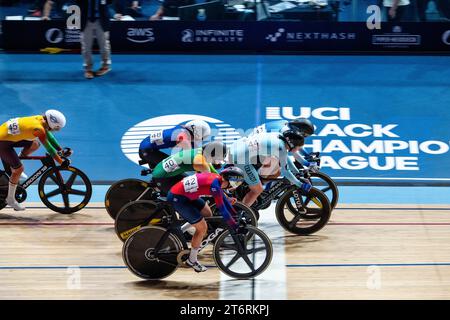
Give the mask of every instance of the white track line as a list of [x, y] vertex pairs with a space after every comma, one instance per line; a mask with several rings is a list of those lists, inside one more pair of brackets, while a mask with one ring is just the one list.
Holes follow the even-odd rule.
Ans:
[[224, 300], [234, 300], [238, 299], [247, 300], [253, 299], [258, 300], [282, 300], [287, 299], [286, 280], [286, 264], [284, 240], [285, 232], [278, 223], [275, 216], [275, 206], [273, 203], [268, 209], [260, 211], [259, 227], [268, 235], [272, 242], [273, 248], [273, 257], [270, 266], [259, 276], [252, 280], [236, 280], [229, 277], [221, 272], [220, 281], [219, 299]]

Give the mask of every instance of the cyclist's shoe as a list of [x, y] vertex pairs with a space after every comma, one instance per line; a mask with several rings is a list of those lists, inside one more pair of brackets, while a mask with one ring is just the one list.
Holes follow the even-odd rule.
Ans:
[[8, 199], [8, 198], [5, 200], [7, 204], [8, 205], [14, 209], [16, 211], [24, 211], [26, 209], [25, 206], [24, 206], [19, 203], [14, 199]]
[[207, 268], [198, 262], [199, 261], [191, 262], [188, 258], [186, 261], [186, 265], [190, 266], [192, 268], [198, 273], [207, 271]]

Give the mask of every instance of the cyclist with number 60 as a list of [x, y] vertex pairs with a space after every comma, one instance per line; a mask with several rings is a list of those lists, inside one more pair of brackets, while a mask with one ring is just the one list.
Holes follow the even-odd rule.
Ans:
[[178, 147], [182, 149], [188, 149], [200, 147], [203, 140], [210, 136], [211, 132], [211, 129], [208, 123], [202, 120], [192, 120], [183, 125], [178, 125], [173, 128], [164, 130], [159, 130], [152, 133], [140, 143], [139, 152], [139, 156], [144, 162], [148, 163], [151, 169], [168, 156], [168, 155], [160, 150]]
[[221, 171], [221, 174], [209, 173], [199, 173], [185, 178], [172, 187], [168, 195], [167, 200], [173, 204], [175, 210], [188, 222], [194, 227], [196, 231], [191, 241], [191, 248], [189, 256], [185, 263], [197, 272], [203, 272], [208, 269], [198, 262], [197, 254], [201, 246], [201, 243], [207, 232], [207, 224], [202, 213], [205, 211], [200, 209], [208, 205], [199, 197], [209, 195], [214, 197], [215, 202], [224, 219], [232, 228], [236, 228], [237, 224], [232, 215], [236, 213], [222, 189], [236, 188], [244, 181], [243, 172], [238, 168], [232, 166]]
[[[37, 139], [42, 143], [49, 154], [60, 164], [64, 166], [70, 166], [69, 160], [63, 157], [71, 155], [71, 149], [63, 150], [51, 132], [58, 131], [66, 125], [66, 118], [62, 113], [56, 110], [48, 110], [42, 115], [37, 115], [11, 119], [4, 123], [0, 127], [0, 157], [6, 171], [11, 171], [7, 198], [5, 200], [7, 204], [17, 211], [25, 210], [25, 207], [16, 201], [15, 196], [18, 183], [24, 170], [24, 166], [20, 160], [20, 157], [29, 155], [38, 149], [40, 145]], [[23, 148], [19, 156], [13, 148]]]

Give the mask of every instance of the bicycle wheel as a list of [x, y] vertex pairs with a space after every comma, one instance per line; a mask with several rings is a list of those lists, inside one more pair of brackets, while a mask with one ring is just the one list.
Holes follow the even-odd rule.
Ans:
[[85, 207], [89, 203], [92, 193], [92, 186], [88, 177], [80, 170], [74, 167], [69, 167], [65, 168], [61, 167], [54, 167], [44, 173], [39, 182], [38, 187], [39, 195], [43, 203], [50, 209], [56, 212], [64, 214], [70, 214], [78, 211]]
[[[284, 229], [292, 233], [300, 235], [308, 235], [317, 232], [325, 226], [329, 220], [331, 213], [330, 205], [328, 199], [323, 192], [315, 188], [311, 188], [310, 192], [306, 194], [303, 193], [294, 186], [285, 192], [277, 202], [275, 210], [277, 220]], [[296, 208], [292, 212], [291, 208]]]
[[[246, 223], [251, 226], [258, 227], [258, 217], [253, 209], [247, 206], [240, 202], [236, 202], [233, 207], [237, 213], [232, 217], [237, 221], [241, 219], [241, 217], [245, 218]], [[208, 222], [210, 226], [210, 229], [213, 233], [223, 222], [221, 219], [220, 222]], [[220, 216], [221, 214], [217, 208], [215, 204], [211, 204], [211, 209], [213, 213], [213, 216]]]
[[332, 178], [326, 174], [321, 172], [315, 173], [310, 173], [311, 178], [310, 179], [312, 185], [316, 188], [323, 192], [327, 197], [329, 199], [331, 210], [334, 210], [338, 202], [339, 198], [339, 192], [338, 188], [336, 184]]
[[238, 279], [246, 279], [255, 277], [262, 273], [270, 264], [273, 254], [273, 250], [271, 242], [268, 236], [261, 230], [252, 226], [246, 226], [247, 232], [244, 234], [232, 234], [228, 229], [219, 235], [214, 245], [213, 252], [213, 257], [218, 268], [223, 272], [231, 277]]
[[175, 235], [170, 233], [166, 239], [162, 244], [161, 249], [155, 253], [155, 248], [160, 240], [167, 231], [166, 229], [154, 226], [150, 226], [141, 229], [130, 236], [124, 244], [122, 252], [122, 257], [125, 264], [132, 273], [141, 278], [149, 280], [156, 280], [166, 278], [178, 269], [177, 255], [183, 248], [180, 239]]
[[162, 227], [167, 227], [168, 225], [169, 213], [156, 202], [149, 200], [141, 200], [127, 203], [118, 213], [115, 220], [115, 231], [120, 240], [124, 241], [132, 234], [143, 227], [150, 225], [156, 225]]
[[150, 187], [148, 183], [142, 180], [136, 179], [125, 179], [116, 182], [110, 186], [105, 196], [105, 207], [107, 211], [111, 218], [115, 219], [118, 213], [123, 206], [130, 202], [138, 200], [150, 200], [152, 192], [153, 191], [149, 189], [144, 195], [144, 191]]

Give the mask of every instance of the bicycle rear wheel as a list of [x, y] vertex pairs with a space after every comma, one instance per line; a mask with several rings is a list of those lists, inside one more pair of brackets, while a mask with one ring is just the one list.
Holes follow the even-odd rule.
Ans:
[[118, 213], [115, 220], [115, 231], [120, 240], [124, 241], [132, 234], [143, 227], [150, 225], [156, 225], [162, 227], [167, 227], [170, 213], [160, 206], [157, 202], [149, 200], [141, 200], [127, 203]]
[[[285, 192], [277, 202], [275, 210], [277, 220], [284, 229], [292, 233], [300, 235], [308, 235], [317, 232], [325, 226], [329, 220], [331, 213], [330, 203], [324, 193], [314, 187], [306, 194], [303, 193], [294, 186]], [[291, 209], [295, 207], [295, 211]]]
[[177, 255], [183, 248], [180, 239], [174, 234], [170, 233], [166, 239], [162, 244], [161, 249], [155, 252], [155, 248], [165, 233], [170, 232], [163, 228], [154, 226], [150, 226], [141, 229], [130, 236], [124, 244], [122, 252], [123, 261], [130, 271], [138, 277], [148, 280], [156, 280], [166, 278], [178, 269]]
[[217, 266], [220, 270], [229, 276], [238, 279], [246, 279], [255, 277], [262, 273], [270, 264], [273, 254], [273, 250], [271, 242], [268, 236], [261, 230], [252, 226], [246, 226], [247, 232], [240, 234], [232, 234], [229, 230], [225, 230], [217, 239], [214, 245], [213, 252], [213, 256]]
[[115, 219], [118, 213], [123, 206], [130, 202], [138, 200], [150, 200], [152, 192], [152, 190], [148, 190], [145, 194], [143, 194], [145, 190], [149, 187], [148, 183], [142, 180], [136, 179], [125, 179], [116, 182], [110, 186], [105, 196], [105, 207], [107, 211], [111, 218]]

